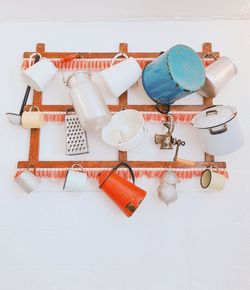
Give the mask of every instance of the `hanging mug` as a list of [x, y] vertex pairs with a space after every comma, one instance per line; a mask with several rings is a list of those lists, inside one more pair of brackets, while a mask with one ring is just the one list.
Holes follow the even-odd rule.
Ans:
[[[83, 172], [80, 172], [85, 169], [80, 165], [78, 164], [74, 164], [68, 171], [66, 175], [63, 187], [63, 190], [66, 191], [73, 192], [82, 191], [86, 188], [87, 174]], [[78, 171], [77, 169], [78, 167]]]
[[[22, 71], [22, 76], [27, 85], [28, 85], [35, 90], [40, 92], [44, 90], [45, 87], [49, 82], [56, 74], [57, 73], [57, 69], [53, 63], [48, 59], [46, 58], [42, 58], [42, 56], [38, 53], [34, 53], [30, 56], [29, 61], [29, 67], [25, 70]], [[40, 55], [40, 60], [36, 63], [32, 65], [31, 66], [32, 57], [37, 54]]]
[[[102, 92], [103, 96], [111, 96], [115, 98], [118, 98], [134, 84], [136, 83], [141, 76], [142, 71], [140, 66], [137, 61], [133, 57], [129, 57], [124, 53], [118, 53], [112, 60], [111, 64], [109, 68], [102, 71], [93, 75], [92, 79], [99, 87]], [[124, 56], [125, 60], [118, 63], [114, 65], [115, 60], [120, 56]]]
[[[140, 188], [135, 185], [135, 177], [132, 169], [126, 162], [121, 162], [110, 171], [104, 171], [99, 174], [99, 186], [117, 205], [129, 218], [132, 215], [142, 202], [146, 195], [146, 191]], [[124, 166], [128, 168], [132, 178], [133, 183], [115, 173], [120, 166]]]
[[[41, 181], [40, 180], [36, 175], [36, 171], [34, 167], [32, 166], [29, 167], [25, 169], [16, 177], [15, 176], [15, 181], [26, 193], [30, 193], [31, 192], [39, 185]], [[34, 172], [33, 174], [30, 170], [30, 167], [32, 167], [34, 168]]]
[[217, 59], [212, 54], [210, 55], [214, 57], [215, 61], [206, 68], [206, 78], [205, 83], [201, 89], [199, 91], [200, 94], [205, 97], [210, 97], [214, 98], [226, 85], [237, 73], [237, 69], [236, 65], [232, 62], [232, 60], [227, 57], [221, 57]]
[[[25, 128], [30, 128], [28, 129], [35, 128], [41, 128], [43, 124], [44, 120], [43, 114], [40, 112], [39, 108], [35, 106], [31, 106], [29, 110], [30, 111], [27, 111], [23, 112], [22, 117], [22, 127]], [[37, 111], [32, 111], [34, 109]]]
[[206, 189], [214, 191], [219, 191], [223, 189], [225, 185], [225, 180], [226, 180], [225, 176], [219, 173], [217, 168], [214, 172], [212, 169], [213, 168], [209, 168], [205, 170], [204, 170], [201, 176], [200, 181], [201, 187], [204, 189]]

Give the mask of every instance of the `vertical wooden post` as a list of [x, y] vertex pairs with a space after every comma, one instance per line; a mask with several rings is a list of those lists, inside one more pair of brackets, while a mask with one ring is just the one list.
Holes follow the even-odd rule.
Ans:
[[[203, 55], [208, 54], [212, 54], [212, 44], [210, 43], [203, 43], [202, 49]], [[213, 100], [212, 98], [204, 97], [203, 98], [203, 104], [207, 107], [209, 107], [213, 105]], [[214, 162], [214, 156], [207, 153], [205, 153], [205, 161], [208, 162]]]
[[[126, 108], [128, 104], [128, 93], [126, 90], [119, 98], [119, 103], [120, 109]], [[119, 46], [119, 52], [127, 53], [128, 51], [128, 47], [127, 43], [120, 43]], [[118, 154], [119, 161], [127, 161], [127, 152], [119, 151]]]
[[[40, 135], [40, 129], [31, 129], [30, 132], [30, 141], [29, 156], [29, 160], [31, 164], [32, 164], [37, 161], [39, 161], [39, 155]], [[38, 92], [34, 90], [33, 95], [33, 100], [32, 104], [35, 106], [43, 105], [42, 104], [42, 92]], [[41, 43], [38, 43], [36, 47], [36, 52], [43, 54], [45, 51], [45, 44]]]

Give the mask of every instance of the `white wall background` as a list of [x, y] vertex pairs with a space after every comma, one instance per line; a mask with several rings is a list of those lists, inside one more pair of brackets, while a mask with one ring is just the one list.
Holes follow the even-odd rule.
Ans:
[[187, 1], [179, 0], [174, 1], [168, 0], [157, 0], [153, 1], [141, 0], [127, 0], [123, 2], [115, 0], [89, 1], [87, 0], [74, 0], [70, 1], [64, 0], [43, 0], [42, 3], [30, 0], [23, 0], [20, 4], [20, 0], [10, 0], [3, 3], [0, 10], [0, 21], [71, 21], [100, 20], [124, 20], [139, 19], [143, 20], [148, 19], [173, 19], [184, 18], [191, 19], [225, 18], [233, 18], [237, 19], [250, 17], [250, 0], [241, 0], [235, 1], [229, 0], [223, 0], [219, 1], [213, 0], [208, 1], [204, 0], [191, 0]]
[[[69, 290], [89, 289], [118, 290], [128, 289], [159, 290], [250, 290], [250, 213], [249, 166], [250, 124], [249, 117], [250, 65], [248, 56], [250, 48], [249, 21], [195, 21], [191, 22], [163, 21], [164, 22], [64, 23], [20, 23], [0, 25], [1, 45], [0, 75], [2, 92], [0, 111], [1, 146], [0, 191], [0, 288], [6, 290], [18, 289], [23, 290]], [[239, 69], [239, 74], [216, 99], [216, 103], [235, 105], [238, 109], [243, 131], [245, 136], [245, 143], [241, 150], [221, 159], [227, 161], [230, 177], [224, 191], [218, 193], [204, 192], [199, 189], [199, 182], [197, 178], [182, 182], [178, 187], [178, 201], [167, 208], [156, 197], [157, 181], [139, 180], [139, 184], [148, 190], [147, 198], [140, 208], [131, 219], [127, 219], [101, 192], [97, 192], [95, 182], [91, 183], [87, 192], [80, 194], [65, 193], [61, 192], [62, 181], [49, 181], [42, 183], [37, 192], [27, 195], [20, 190], [12, 180], [17, 160], [26, 160], [28, 152], [28, 132], [12, 126], [6, 121], [4, 113], [8, 111], [18, 111], [25, 87], [20, 77], [19, 69], [23, 51], [33, 50], [37, 42], [45, 42], [49, 51], [116, 51], [119, 42], [128, 42], [130, 51], [162, 51], [177, 43], [184, 43], [199, 51], [202, 42], [213, 41], [214, 49], [234, 59]], [[42, 132], [41, 157], [50, 159], [59, 158], [61, 153], [54, 151], [63, 148], [63, 125], [47, 125]], [[183, 136], [193, 144], [192, 156], [199, 157], [201, 152], [189, 129], [184, 126], [177, 129], [175, 134]], [[53, 103], [62, 97], [64, 102], [68, 102], [67, 95], [59, 93], [52, 85], [48, 90], [46, 101]], [[189, 157], [187, 148], [182, 157]]]

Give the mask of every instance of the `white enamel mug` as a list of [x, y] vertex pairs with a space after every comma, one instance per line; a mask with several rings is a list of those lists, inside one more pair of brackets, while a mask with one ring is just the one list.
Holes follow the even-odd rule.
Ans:
[[[22, 127], [25, 128], [30, 128], [28, 129], [35, 128], [41, 128], [44, 122], [44, 118], [42, 113], [40, 112], [38, 107], [34, 106], [33, 106], [27, 111], [23, 112], [21, 121], [22, 123]], [[34, 109], [37, 111], [32, 111]]]
[[210, 169], [206, 169], [202, 174], [200, 179], [200, 183], [202, 188], [214, 191], [219, 191], [223, 189], [225, 185], [225, 180], [226, 180], [225, 176], [217, 172], [213, 171]]
[[64, 192], [65, 191], [73, 192], [82, 191], [85, 189], [87, 178], [87, 174], [82, 172], [84, 170], [82, 166], [78, 164], [74, 164], [68, 171], [66, 176], [63, 188]]
[[[93, 74], [92, 79], [99, 87], [102, 92], [103, 96], [111, 96], [115, 98], [118, 98], [134, 84], [138, 81], [141, 76], [142, 72], [141, 68], [137, 61], [133, 57], [129, 57], [123, 53], [118, 53], [113, 59], [109, 68], [95, 74]], [[126, 59], [117, 64], [113, 65], [116, 59], [121, 56], [124, 56]]]
[[144, 119], [141, 113], [135, 110], [129, 109], [127, 110], [123, 110], [114, 114], [111, 120], [107, 126], [102, 129], [102, 138], [105, 143], [115, 148], [120, 151], [127, 151], [133, 149], [141, 143], [144, 136]]
[[39, 178], [27, 168], [16, 177], [15, 178], [15, 182], [27, 193], [29, 193], [33, 191], [40, 183], [41, 182]]
[[208, 66], [206, 68], [206, 78], [204, 86], [199, 90], [199, 92], [202, 96], [207, 97], [215, 97], [226, 85], [237, 73], [237, 69], [236, 65], [232, 62], [232, 60], [227, 57], [220, 57], [214, 62]]
[[29, 61], [29, 68], [26, 68], [28, 69], [22, 71], [22, 76], [27, 85], [28, 85], [32, 88], [37, 91], [43, 91], [45, 87], [49, 82], [56, 74], [57, 73], [57, 69], [53, 63], [48, 59], [46, 58], [42, 58], [41, 54], [40, 56], [40, 60], [36, 63], [32, 65], [31, 66], [31, 61], [33, 56], [38, 54], [39, 53], [35, 53], [30, 56]]

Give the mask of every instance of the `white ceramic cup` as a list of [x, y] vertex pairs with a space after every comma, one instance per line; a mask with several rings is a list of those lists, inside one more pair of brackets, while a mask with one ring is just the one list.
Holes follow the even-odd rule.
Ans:
[[32, 57], [39, 53], [35, 53], [30, 56], [29, 63], [29, 68], [26, 68], [28, 69], [22, 71], [22, 76], [26, 84], [30, 86], [32, 88], [37, 91], [43, 91], [45, 87], [49, 82], [56, 74], [57, 73], [57, 69], [53, 63], [48, 59], [46, 58], [42, 58], [41, 54], [40, 56], [40, 60], [36, 63], [32, 65], [31, 64]]
[[[34, 106], [32, 106], [29, 111], [27, 111], [23, 112], [21, 121], [22, 123], [22, 127], [25, 128], [41, 128], [44, 122], [44, 118], [42, 113], [40, 112], [38, 107]], [[34, 109], [37, 111], [32, 111]]]
[[15, 182], [27, 193], [29, 193], [33, 191], [40, 183], [41, 182], [39, 178], [27, 168], [16, 177], [15, 178]]
[[82, 166], [78, 164], [74, 164], [68, 171], [66, 176], [63, 188], [64, 191], [75, 192], [82, 191], [85, 189], [87, 178], [87, 174], [82, 172], [83, 168]]
[[127, 110], [123, 110], [114, 114], [111, 120], [107, 126], [102, 129], [102, 138], [105, 143], [115, 148], [120, 151], [127, 151], [133, 149], [141, 143], [144, 136], [144, 119], [141, 113], [135, 110], [129, 109]]
[[217, 172], [210, 170], [212, 169], [207, 169], [203, 171], [203, 172], [200, 179], [200, 183], [202, 188], [214, 191], [219, 191], [223, 189], [225, 185], [225, 180], [226, 180], [225, 176]]
[[[113, 59], [109, 68], [95, 74], [93, 74], [92, 79], [99, 87], [102, 92], [103, 96], [111, 96], [115, 98], [118, 98], [134, 84], [138, 81], [141, 76], [142, 72], [141, 68], [137, 61], [133, 57], [129, 57], [123, 53], [118, 53]], [[126, 59], [117, 64], [113, 65], [116, 59], [121, 56], [124, 56]]]
[[206, 68], [206, 78], [205, 83], [201, 89], [199, 91], [200, 94], [205, 97], [215, 97], [226, 85], [237, 73], [237, 69], [236, 65], [232, 62], [232, 60], [226, 57], [220, 57], [214, 62], [208, 66]]

